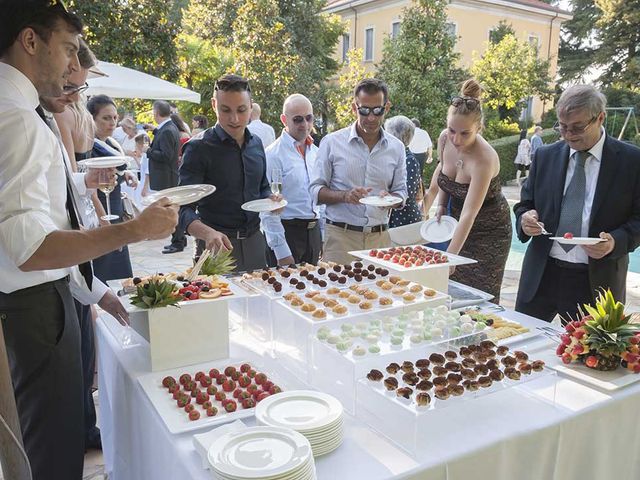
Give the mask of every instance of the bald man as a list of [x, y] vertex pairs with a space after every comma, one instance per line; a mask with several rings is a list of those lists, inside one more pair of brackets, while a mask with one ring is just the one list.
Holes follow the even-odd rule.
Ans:
[[293, 94], [285, 100], [280, 118], [284, 128], [280, 137], [266, 149], [267, 173], [270, 183], [280, 174], [282, 179], [282, 194], [289, 202], [280, 215], [269, 213], [261, 215], [262, 228], [265, 233], [268, 245], [267, 254], [267, 262], [271, 266], [305, 262], [317, 264], [322, 247], [322, 242], [320, 225], [321, 211], [314, 203], [309, 192], [310, 174], [314, 168], [318, 149], [314, 144], [310, 135], [313, 127], [314, 117], [312, 104], [304, 95]]
[[261, 108], [259, 104], [254, 102], [252, 104], [251, 117], [251, 121], [247, 128], [248, 128], [251, 133], [258, 136], [261, 140], [265, 149], [275, 141], [275, 131], [271, 126], [261, 121]]

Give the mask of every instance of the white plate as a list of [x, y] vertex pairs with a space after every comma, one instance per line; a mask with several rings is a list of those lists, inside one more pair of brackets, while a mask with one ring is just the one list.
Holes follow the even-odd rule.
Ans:
[[443, 215], [439, 224], [435, 217], [424, 222], [420, 230], [421, 235], [424, 240], [431, 243], [436, 243], [445, 242], [451, 240], [458, 223], [456, 219], [450, 216], [445, 216]]
[[562, 237], [550, 237], [549, 236], [550, 240], [556, 241], [561, 244], [570, 245], [594, 245], [601, 242], [606, 240], [601, 238], [581, 237], [574, 237], [569, 239]]
[[288, 204], [287, 200], [283, 199], [278, 202], [273, 201], [267, 198], [268, 199], [260, 199], [244, 203], [241, 207], [243, 210], [251, 212], [258, 212], [256, 213], [273, 211], [284, 207]]
[[144, 205], [149, 205], [163, 197], [167, 197], [174, 204], [182, 206], [194, 203], [207, 196], [215, 192], [216, 188], [215, 186], [207, 184], [197, 184], [193, 185], [187, 185], [170, 188], [155, 192], [141, 200]]
[[78, 162], [78, 165], [88, 168], [102, 169], [107, 168], [114, 168], [128, 163], [132, 160], [132, 157], [124, 156], [108, 156], [106, 157], [97, 157], [84, 160]]
[[258, 421], [263, 424], [289, 428], [303, 433], [321, 430], [332, 424], [342, 417], [343, 408], [341, 404], [336, 398], [321, 392], [303, 390], [286, 392], [264, 399], [257, 405], [255, 414]]
[[360, 199], [359, 202], [365, 205], [380, 207], [388, 207], [396, 205], [402, 203], [402, 199], [393, 195], [387, 195], [383, 197], [375, 195], [376, 196], [368, 196]]
[[224, 435], [214, 442], [208, 451], [208, 457], [212, 470], [227, 478], [238, 478], [255, 479], [269, 477], [278, 478], [303, 469], [306, 465], [312, 452], [308, 440], [300, 434], [289, 429], [276, 427], [252, 427], [238, 432], [232, 432]]

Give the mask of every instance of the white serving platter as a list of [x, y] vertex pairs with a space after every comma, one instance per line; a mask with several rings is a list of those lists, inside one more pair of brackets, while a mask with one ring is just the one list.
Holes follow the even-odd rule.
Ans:
[[620, 367], [613, 371], [600, 371], [589, 368], [582, 364], [574, 362], [568, 365], [564, 364], [561, 359], [552, 352], [546, 356], [545, 361], [547, 366], [552, 369], [563, 375], [606, 391], [614, 391], [623, 388], [640, 381], [640, 374], [633, 373], [624, 368]]
[[370, 250], [361, 250], [357, 251], [348, 251], [349, 254], [362, 259], [394, 271], [403, 272], [426, 270], [438, 268], [462, 265], [477, 263], [476, 260], [445, 252], [441, 252], [442, 254], [447, 256], [448, 260], [446, 263], [434, 264], [426, 264], [419, 266], [405, 267], [396, 263], [375, 257], [371, 257], [369, 254]]

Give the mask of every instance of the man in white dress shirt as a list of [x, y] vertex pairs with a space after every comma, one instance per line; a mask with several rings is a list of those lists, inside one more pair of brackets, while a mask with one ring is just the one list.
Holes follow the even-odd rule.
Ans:
[[275, 131], [271, 126], [261, 121], [261, 108], [258, 103], [252, 102], [251, 121], [247, 127], [251, 133], [257, 135], [262, 140], [263, 146], [265, 149], [275, 141]]
[[421, 122], [416, 118], [411, 119], [416, 128], [414, 135], [409, 145], [409, 150], [414, 154], [420, 165], [420, 172], [423, 172], [425, 164], [433, 161], [432, 155], [433, 147], [432, 141], [427, 131], [421, 128]]
[[62, 145], [48, 126], [39, 104], [39, 96], [57, 97], [61, 95], [68, 76], [78, 68], [78, 37], [83, 26], [77, 16], [67, 12], [62, 2], [51, 0], [0, 0], [0, 100], [0, 276], [0, 316], [5, 342], [0, 351], [6, 349], [23, 440], [34, 479], [81, 479], [84, 451], [83, 404], [79, 328], [72, 295], [84, 303], [94, 302], [93, 290], [100, 284], [94, 281], [88, 261], [131, 242], [152, 238], [162, 238], [172, 231], [177, 221], [177, 209], [164, 199], [155, 204], [149, 214], [127, 223], [90, 230], [71, 230], [79, 227], [78, 215], [73, 203], [71, 176], [65, 164]]
[[282, 181], [281, 194], [289, 202], [280, 215], [271, 213], [261, 215], [262, 228], [265, 234], [268, 246], [267, 259], [269, 266], [286, 265], [303, 262], [316, 264], [322, 249], [321, 222], [320, 208], [315, 205], [309, 191], [310, 175], [315, 165], [317, 150], [310, 135], [313, 127], [314, 117], [312, 103], [302, 94], [293, 94], [285, 100], [281, 117], [284, 128], [280, 137], [266, 149], [267, 176], [270, 182], [274, 181], [275, 175], [280, 175]]
[[326, 221], [323, 259], [346, 264], [354, 259], [348, 252], [390, 246], [391, 242], [388, 232], [389, 208], [361, 204], [360, 200], [368, 196], [383, 196], [392, 195], [399, 198], [395, 208], [402, 208], [407, 197], [405, 148], [401, 141], [382, 130], [384, 118], [390, 107], [387, 86], [383, 81], [371, 78], [363, 80], [356, 86], [352, 108], [357, 117], [356, 122], [350, 126], [328, 135], [321, 142], [310, 188], [312, 198], [319, 204], [326, 204]]

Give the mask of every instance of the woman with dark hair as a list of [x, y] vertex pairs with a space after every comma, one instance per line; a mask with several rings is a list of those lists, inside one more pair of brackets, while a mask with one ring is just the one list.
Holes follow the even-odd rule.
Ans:
[[523, 129], [520, 133], [520, 137], [517, 154], [514, 162], [517, 168], [516, 179], [518, 186], [522, 184], [520, 179], [522, 175], [526, 178], [531, 162], [531, 144], [527, 137], [527, 130]]
[[[97, 95], [90, 98], [87, 104], [87, 109], [93, 118], [95, 127], [95, 138], [90, 157], [117, 156], [125, 155], [121, 147], [111, 136], [117, 125], [118, 114], [114, 101], [106, 95]], [[105, 283], [109, 280], [132, 277], [133, 275], [127, 245], [121, 249], [117, 250], [98, 258], [93, 261], [94, 272], [97, 277]], [[137, 185], [137, 177], [125, 170], [126, 164], [118, 168], [118, 180], [114, 190], [110, 193], [109, 198], [111, 213], [118, 216], [118, 220], [113, 220], [112, 223], [118, 223], [122, 222], [123, 206], [120, 184], [126, 179], [133, 186]], [[106, 211], [106, 199], [105, 194], [99, 191], [98, 196], [101, 203]]]
[[199, 133], [207, 129], [208, 127], [208, 120], [206, 116], [202, 115], [194, 115], [192, 119], [192, 137]]
[[186, 124], [183, 120], [178, 113], [173, 113], [169, 116], [178, 129], [180, 137], [179, 138], [180, 145], [179, 152], [179, 164], [181, 164], [183, 147], [186, 142], [190, 140], [191, 136], [188, 128]]
[[460, 266], [455, 269], [452, 279], [493, 294], [494, 302], [499, 303], [501, 285], [511, 242], [512, 231], [508, 204], [502, 193], [499, 175], [500, 167], [499, 157], [493, 148], [480, 134], [484, 122], [480, 98], [482, 87], [472, 78], [464, 83], [460, 96], [454, 97], [448, 110], [447, 129], [442, 132], [438, 141], [438, 151], [440, 163], [436, 171], [439, 189], [436, 217], [440, 218], [445, 212], [451, 199], [451, 213], [459, 222], [447, 251], [477, 260], [476, 264]]

